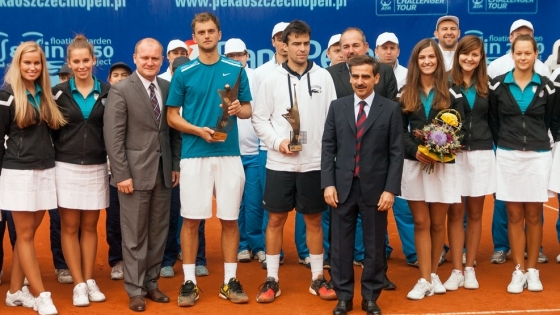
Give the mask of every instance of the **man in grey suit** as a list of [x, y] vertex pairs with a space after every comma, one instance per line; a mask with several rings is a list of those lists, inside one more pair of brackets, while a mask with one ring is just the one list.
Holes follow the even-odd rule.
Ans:
[[133, 58], [137, 69], [131, 76], [112, 86], [107, 100], [104, 118], [104, 136], [112, 173], [112, 184], [118, 187], [121, 212], [125, 289], [130, 298], [129, 308], [134, 311], [145, 311], [144, 295], [155, 302], [164, 303], [169, 302], [169, 298], [159, 290], [157, 282], [168, 232], [171, 188], [179, 183], [179, 167], [181, 143], [180, 134], [168, 126], [166, 117], [167, 113], [165, 104], [169, 88], [169, 82], [156, 77], [159, 72], [163, 58], [163, 48], [156, 39], [147, 38], [141, 40], [136, 44]]

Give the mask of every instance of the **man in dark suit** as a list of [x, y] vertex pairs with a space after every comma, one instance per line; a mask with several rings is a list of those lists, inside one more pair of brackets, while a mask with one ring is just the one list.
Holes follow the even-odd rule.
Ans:
[[[365, 35], [361, 29], [352, 27], [347, 29], [342, 33], [340, 41], [342, 50], [345, 60], [345, 62], [326, 68], [332, 76], [335, 86], [337, 98], [341, 98], [350, 95], [354, 93], [353, 87], [350, 82], [350, 76], [348, 60], [355, 56], [366, 55], [369, 48]], [[374, 90], [376, 94], [389, 99], [395, 99], [398, 91], [398, 84], [392, 67], [386, 64], [380, 64], [379, 71], [379, 80], [375, 85]], [[385, 274], [385, 277], [383, 289], [388, 290], [392, 290], [396, 289], [396, 285], [390, 281]], [[361, 221], [361, 217], [358, 217], [358, 224], [357, 233], [358, 237], [362, 234]], [[364, 247], [362, 243], [357, 243], [355, 252], [362, 252]], [[388, 268], [385, 256], [385, 272]], [[360, 263], [361, 258], [356, 258], [357, 262]]]
[[400, 107], [397, 103], [387, 99], [374, 92], [374, 87], [379, 80], [379, 71], [380, 63], [370, 56], [361, 55], [348, 60], [354, 94], [336, 100], [331, 103], [322, 140], [321, 181], [326, 201], [332, 208], [332, 240], [331, 245], [332, 253], [331, 264], [333, 285], [339, 301], [332, 314], [338, 315], [345, 314], [353, 308], [354, 274], [352, 261], [357, 217], [360, 213], [363, 222], [365, 251], [364, 268], [361, 281], [362, 307], [368, 314], [382, 314], [376, 302], [381, 292], [384, 281], [384, 244], [387, 227], [387, 211], [392, 207], [395, 195], [399, 194], [400, 190], [404, 153], [402, 121]]
[[118, 187], [121, 212], [121, 229], [122, 233], [125, 289], [130, 299], [129, 308], [134, 311], [145, 311], [144, 295], [156, 302], [163, 303], [169, 302], [169, 298], [159, 290], [157, 282], [168, 232], [171, 188], [179, 183], [179, 167], [181, 143], [180, 134], [168, 126], [166, 117], [167, 113], [165, 104], [169, 88], [169, 82], [156, 77], [159, 72], [163, 58], [163, 48], [156, 39], [147, 38], [137, 42], [133, 58], [137, 68], [131, 76], [112, 86], [107, 100], [104, 118], [104, 136], [112, 173], [112, 184]]

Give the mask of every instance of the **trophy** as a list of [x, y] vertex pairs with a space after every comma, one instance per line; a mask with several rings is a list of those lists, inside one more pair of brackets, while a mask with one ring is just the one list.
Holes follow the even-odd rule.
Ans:
[[294, 99], [293, 104], [291, 108], [287, 108], [288, 113], [282, 115], [289, 123], [293, 129], [290, 133], [290, 142], [288, 145], [289, 152], [293, 152], [302, 151], [302, 145], [300, 142], [300, 118], [296, 92], [294, 83]]
[[237, 100], [238, 96], [239, 87], [241, 78], [241, 71], [237, 78], [235, 85], [231, 89], [229, 84], [225, 84], [224, 90], [217, 89], [221, 100], [222, 115], [218, 118], [217, 123], [212, 136], [213, 140], [221, 140], [225, 141], [227, 137], [227, 132], [230, 128], [230, 116], [228, 112], [229, 107], [233, 101]]

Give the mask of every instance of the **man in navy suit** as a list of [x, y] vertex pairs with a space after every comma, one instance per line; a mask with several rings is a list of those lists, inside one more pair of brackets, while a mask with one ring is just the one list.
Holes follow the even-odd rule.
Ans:
[[400, 105], [375, 93], [373, 88], [379, 81], [380, 63], [370, 56], [360, 55], [349, 60], [350, 80], [354, 94], [336, 100], [331, 103], [322, 140], [321, 183], [326, 201], [332, 208], [332, 253], [331, 264], [334, 287], [339, 301], [332, 314], [338, 315], [345, 314], [353, 308], [354, 274], [352, 261], [357, 217], [359, 212], [363, 223], [365, 251], [364, 269], [361, 280], [362, 308], [369, 314], [382, 314], [376, 302], [382, 290], [384, 279], [384, 244], [387, 227], [387, 214], [400, 190], [404, 154], [403, 143], [403, 127]]

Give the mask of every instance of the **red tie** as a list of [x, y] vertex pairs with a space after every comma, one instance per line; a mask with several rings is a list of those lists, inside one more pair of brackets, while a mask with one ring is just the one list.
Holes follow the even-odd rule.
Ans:
[[359, 177], [360, 165], [360, 155], [361, 143], [361, 139], [364, 133], [364, 123], [367, 117], [364, 108], [367, 104], [365, 101], [361, 101], [357, 104], [360, 106], [357, 118], [356, 127], [356, 149], [355, 162], [354, 177]]

